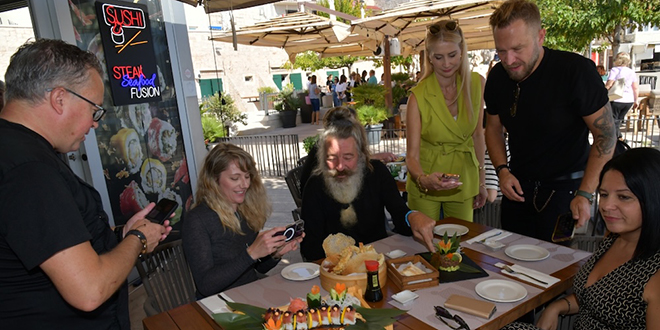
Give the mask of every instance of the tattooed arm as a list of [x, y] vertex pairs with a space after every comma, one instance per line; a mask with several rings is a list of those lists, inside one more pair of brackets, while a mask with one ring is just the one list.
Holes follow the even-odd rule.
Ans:
[[[592, 194], [597, 189], [599, 175], [605, 163], [611, 159], [616, 145], [615, 124], [612, 116], [611, 107], [605, 106], [598, 111], [590, 115], [583, 118], [593, 136], [594, 141], [590, 151], [585, 173], [579, 189]], [[591, 207], [587, 199], [578, 195], [572, 201], [570, 206], [574, 219], [578, 220], [578, 227], [582, 226], [589, 220]]]

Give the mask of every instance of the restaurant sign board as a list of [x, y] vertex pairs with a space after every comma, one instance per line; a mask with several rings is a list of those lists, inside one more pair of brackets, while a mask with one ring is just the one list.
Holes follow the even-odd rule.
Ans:
[[101, 39], [105, 55], [105, 59], [114, 106], [151, 102], [161, 101], [161, 91], [149, 19], [146, 5], [104, 0], [96, 2], [96, 7]]

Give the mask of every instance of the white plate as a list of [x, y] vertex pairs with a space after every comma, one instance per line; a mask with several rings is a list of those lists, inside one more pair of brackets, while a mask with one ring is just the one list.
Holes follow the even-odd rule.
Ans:
[[449, 237], [452, 237], [456, 232], [458, 236], [466, 235], [469, 231], [470, 230], [468, 228], [464, 226], [455, 224], [442, 224], [444, 225], [439, 225], [434, 227], [433, 232], [439, 236], [443, 236], [446, 231]]
[[496, 280], [486, 280], [481, 282], [476, 285], [475, 290], [478, 295], [485, 299], [497, 302], [515, 302], [524, 299], [527, 295], [527, 290], [521, 285], [512, 281], [495, 279]]
[[536, 261], [543, 260], [549, 257], [550, 254], [548, 250], [540, 246], [523, 244], [521, 245], [512, 245], [505, 249], [505, 254], [510, 257], [514, 259], [525, 261]]
[[393, 259], [402, 257], [406, 255], [406, 252], [402, 251], [403, 250], [396, 249], [385, 254], [390, 258]]
[[405, 304], [419, 297], [418, 294], [415, 293], [409, 290], [404, 290], [392, 296], [393, 299], [402, 304]]
[[320, 275], [320, 266], [314, 263], [304, 262], [290, 265], [286, 267], [281, 271], [281, 275], [286, 279], [294, 281], [303, 281], [315, 278]]

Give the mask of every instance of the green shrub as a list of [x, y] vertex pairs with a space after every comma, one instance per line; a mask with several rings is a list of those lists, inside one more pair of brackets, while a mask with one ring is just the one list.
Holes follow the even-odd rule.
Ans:
[[291, 84], [286, 85], [278, 94], [275, 100], [275, 110], [280, 111], [295, 111], [302, 106], [302, 102], [294, 93], [294, 86]]
[[375, 125], [380, 123], [388, 118], [388, 113], [384, 107], [379, 107], [371, 105], [363, 105], [356, 109], [358, 120], [364, 125]]
[[379, 85], [367, 84], [362, 84], [352, 89], [353, 97], [357, 107], [365, 105], [372, 105], [381, 108], [385, 109], [385, 94], [386, 92], [384, 86]]
[[319, 137], [318, 133], [317, 135], [307, 137], [304, 139], [303, 140], [303, 147], [307, 154], [309, 154], [313, 146], [317, 144]]
[[410, 77], [407, 73], [401, 72], [397, 72], [399, 73], [393, 73], [391, 76], [391, 80], [396, 82], [397, 84], [401, 84], [410, 79]]
[[202, 115], [201, 120], [203, 131], [204, 139], [210, 142], [214, 142], [220, 138], [225, 137], [225, 129], [222, 123], [212, 116]]
[[259, 87], [257, 90], [259, 94], [266, 93], [270, 94], [272, 93], [276, 93], [277, 91], [277, 89], [273, 87], [269, 86], [262, 86], [264, 87]]

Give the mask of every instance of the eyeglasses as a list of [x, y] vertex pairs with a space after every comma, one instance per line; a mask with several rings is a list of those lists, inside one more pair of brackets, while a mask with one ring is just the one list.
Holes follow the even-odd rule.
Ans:
[[514, 101], [510, 109], [510, 115], [511, 117], [515, 117], [517, 113], [517, 105], [519, 97], [520, 92], [520, 88], [518, 84], [517, 83], [516, 88], [514, 91]]
[[[460, 316], [456, 315], [452, 315], [448, 310], [443, 307], [439, 306], [434, 306], [436, 313], [435, 317], [440, 320], [446, 325], [452, 329], [457, 330], [461, 329], [470, 330], [469, 326], [467, 324]], [[454, 321], [459, 326], [450, 325], [445, 319], [449, 319]]]
[[440, 32], [443, 28], [448, 31], [454, 31], [457, 29], [458, 25], [457, 21], [449, 20], [447, 21], [442, 21], [438, 23], [431, 25], [428, 29], [430, 33], [434, 35]]
[[[93, 114], [93, 121], [97, 122], [101, 120], [106, 112], [106, 109], [99, 105], [86, 98], [75, 92], [65, 87], [62, 87], [63, 89], [72, 94], [92, 105], [96, 108], [96, 109]], [[55, 88], [50, 88], [45, 91], [49, 92], [53, 92], [51, 91]]]

